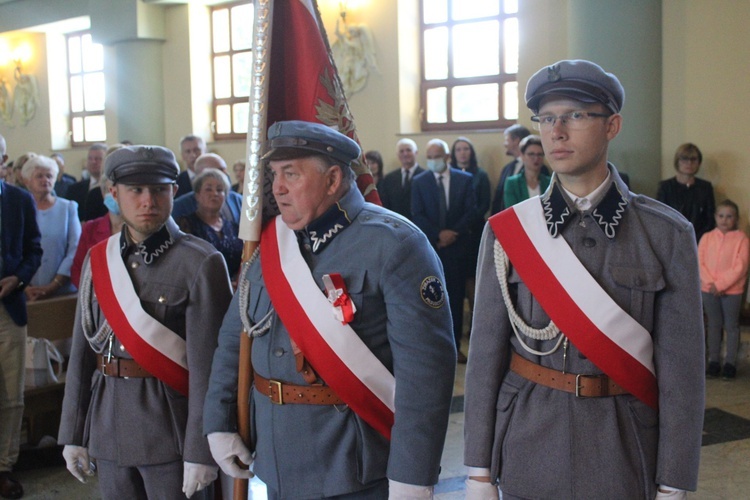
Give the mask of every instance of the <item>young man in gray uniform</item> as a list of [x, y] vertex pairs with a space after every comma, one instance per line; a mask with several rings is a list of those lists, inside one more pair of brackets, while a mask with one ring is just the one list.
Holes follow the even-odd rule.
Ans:
[[58, 442], [66, 445], [63, 452], [69, 471], [81, 481], [94, 472], [89, 460], [95, 460], [103, 498], [185, 498], [212, 483], [219, 471], [211, 457], [208, 444], [202, 433], [202, 409], [210, 369], [211, 353], [216, 346], [219, 325], [231, 298], [231, 288], [224, 258], [209, 243], [181, 232], [170, 216], [179, 168], [171, 151], [157, 146], [132, 146], [119, 149], [106, 158], [105, 175], [114, 183], [110, 190], [119, 206], [125, 223], [122, 232], [92, 248], [84, 262]]
[[[206, 399], [204, 424], [214, 458], [228, 475], [246, 478], [252, 473], [238, 469], [235, 458], [254, 463], [253, 471], [266, 483], [270, 498], [430, 498], [438, 476], [450, 406], [456, 359], [451, 320], [440, 262], [424, 235], [406, 219], [381, 207], [366, 203], [354, 183], [350, 162], [361, 155], [357, 143], [322, 124], [295, 121], [275, 123], [269, 131], [270, 152], [266, 155], [273, 178], [273, 193], [281, 214], [263, 228], [259, 255], [252, 259], [222, 326]], [[251, 446], [245, 446], [236, 432], [238, 349], [243, 324], [251, 332], [254, 381], [251, 397]]]
[[624, 90], [616, 77], [589, 61], [562, 61], [538, 71], [529, 81], [525, 95], [554, 176], [547, 192], [493, 216], [485, 229], [480, 253], [474, 318], [466, 380], [465, 419], [465, 463], [469, 468], [467, 499], [498, 498], [498, 484], [504, 498], [686, 498], [685, 490], [696, 490], [704, 406], [704, 344], [696, 248], [692, 227], [679, 213], [649, 198], [629, 192], [614, 166], [607, 162], [608, 145], [621, 131]]

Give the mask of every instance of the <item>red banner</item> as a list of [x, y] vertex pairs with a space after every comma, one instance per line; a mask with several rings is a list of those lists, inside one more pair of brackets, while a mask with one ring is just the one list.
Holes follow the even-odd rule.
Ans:
[[[274, 2], [270, 76], [268, 91], [268, 125], [285, 120], [299, 120], [322, 123], [336, 129], [359, 143], [354, 122], [332, 56], [327, 37], [315, 0], [286, 0]], [[352, 166], [357, 176], [357, 185], [367, 201], [381, 205], [370, 171], [361, 158], [360, 163]]]

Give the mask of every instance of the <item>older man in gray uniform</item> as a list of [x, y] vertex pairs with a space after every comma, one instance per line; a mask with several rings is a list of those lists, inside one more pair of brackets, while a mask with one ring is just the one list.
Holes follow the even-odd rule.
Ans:
[[692, 226], [679, 213], [647, 197], [629, 192], [614, 166], [607, 162], [608, 144], [621, 130], [624, 91], [618, 79], [592, 62], [562, 61], [538, 71], [530, 80], [525, 94], [554, 175], [546, 193], [493, 216], [485, 228], [479, 261], [474, 322], [467, 369], [465, 409], [465, 463], [469, 468], [467, 499], [498, 498], [498, 482], [503, 498], [684, 498], [697, 484], [704, 404], [704, 346], [697, 258]]
[[[254, 471], [267, 485], [270, 498], [430, 498], [437, 479], [449, 412], [456, 357], [441, 265], [425, 236], [404, 217], [366, 202], [354, 184], [350, 162], [361, 154], [356, 142], [321, 124], [294, 121], [276, 123], [268, 133], [271, 149], [266, 158], [273, 176], [273, 193], [282, 214], [264, 227], [259, 256], [252, 260], [222, 326], [206, 400], [204, 424], [214, 458], [228, 475], [246, 477], [233, 460], [252, 461], [250, 449], [254, 452]], [[236, 433], [238, 346], [243, 323], [253, 336], [252, 447], [246, 447]]]
[[118, 203], [125, 223], [122, 232], [92, 248], [84, 262], [58, 442], [66, 445], [63, 452], [69, 471], [81, 481], [93, 473], [90, 460], [95, 459], [103, 498], [185, 498], [211, 484], [218, 472], [202, 430], [202, 410], [210, 368], [210, 354], [216, 346], [219, 325], [232, 296], [224, 258], [209, 243], [181, 232], [170, 217], [178, 168], [172, 152], [159, 146], [133, 146], [120, 149], [106, 158], [106, 175], [113, 183], [110, 191]]

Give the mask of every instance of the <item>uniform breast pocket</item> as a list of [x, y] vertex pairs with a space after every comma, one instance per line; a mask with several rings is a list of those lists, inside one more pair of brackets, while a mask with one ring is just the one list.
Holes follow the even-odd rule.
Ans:
[[248, 314], [249, 312], [249, 320], [254, 324], [262, 320], [271, 308], [271, 301], [262, 281], [251, 280], [249, 286], [249, 293], [250, 297]]
[[362, 319], [366, 317], [365, 313], [366, 303], [365, 297], [366, 293], [366, 270], [360, 269], [339, 269], [327, 271], [321, 271], [318, 282], [322, 284], [322, 276], [331, 273], [336, 273], [340, 274], [346, 287], [346, 291], [350, 298], [356, 309], [355, 318], [351, 325], [353, 327], [359, 325]]
[[622, 266], [613, 266], [611, 270], [613, 281], [630, 293], [630, 308], [626, 311], [648, 331], [653, 331], [654, 307], [656, 294], [665, 288], [665, 282], [661, 268], [630, 267]]
[[534, 298], [531, 292], [522, 281], [515, 269], [512, 269], [507, 278], [511, 300], [515, 307], [517, 313], [529, 324], [535, 328], [544, 328], [550, 321], [549, 317], [539, 304]]
[[189, 297], [188, 289], [186, 289], [156, 282], [150, 282], [142, 284], [140, 298], [144, 308], [147, 312], [161, 323], [177, 333], [184, 332], [185, 328], [185, 313]]

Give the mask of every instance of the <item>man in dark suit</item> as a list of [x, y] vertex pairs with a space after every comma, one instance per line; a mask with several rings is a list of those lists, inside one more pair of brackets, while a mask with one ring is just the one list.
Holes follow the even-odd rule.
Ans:
[[[67, 189], [65, 197], [78, 203], [78, 215], [80, 220], [86, 220], [86, 213], [99, 213], [97, 217], [106, 213], [106, 209], [103, 204], [103, 198], [99, 197], [90, 202], [91, 206], [87, 208], [87, 199], [90, 191], [94, 189], [98, 190], [102, 172], [104, 159], [107, 148], [105, 144], [97, 143], [90, 147], [87, 155], [86, 170], [88, 172], [89, 178], [71, 185]], [[94, 206], [97, 200], [101, 207]]]
[[177, 196], [181, 196], [185, 194], [193, 191], [192, 186], [192, 179], [196, 176], [195, 167], [195, 162], [197, 158], [206, 153], [205, 141], [200, 137], [193, 135], [186, 135], [180, 141], [180, 147], [181, 157], [185, 165], [185, 170], [178, 175], [176, 183], [178, 187]]
[[[0, 181], [0, 261], [2, 265], [0, 283], [0, 297], [4, 307], [0, 307], [0, 385], [5, 389], [0, 392], [0, 498], [20, 498], [24, 495], [22, 485], [9, 474], [18, 457], [23, 404], [27, 313], [24, 289], [41, 263], [42, 252], [33, 199], [28, 192]], [[0, 168], [7, 160], [5, 139], [0, 135]]]
[[[510, 156], [514, 159], [508, 163], [503, 167], [493, 200], [491, 213], [494, 214], [503, 210], [504, 206], [503, 199], [505, 183], [508, 177], [518, 174], [521, 170], [523, 166], [521, 159], [520, 143], [523, 138], [530, 135], [530, 131], [522, 125], [517, 124], [509, 127], [504, 131], [504, 146], [506, 150], [506, 155]], [[544, 174], [549, 174], [547, 170]]]
[[411, 182], [414, 177], [425, 170], [416, 163], [416, 157], [418, 150], [416, 143], [412, 139], [405, 138], [398, 141], [397, 146], [397, 153], [401, 166], [396, 170], [386, 175], [377, 187], [381, 202], [384, 207], [400, 214], [408, 219], [412, 220], [411, 203]]
[[463, 311], [467, 273], [466, 261], [469, 257], [468, 239], [470, 224], [474, 219], [476, 207], [476, 197], [472, 183], [472, 175], [455, 168], [448, 168], [450, 150], [447, 143], [439, 139], [434, 139], [427, 143], [427, 165], [430, 171], [417, 175], [412, 184], [411, 200], [413, 221], [425, 234], [436, 250], [444, 268], [445, 278], [452, 317], [454, 334], [459, 362], [466, 363], [466, 357], [460, 350], [463, 322]]

